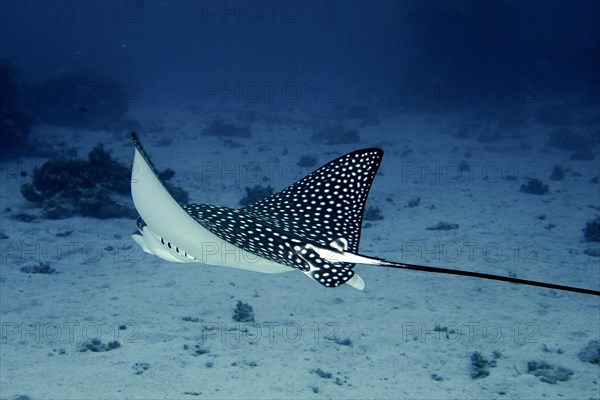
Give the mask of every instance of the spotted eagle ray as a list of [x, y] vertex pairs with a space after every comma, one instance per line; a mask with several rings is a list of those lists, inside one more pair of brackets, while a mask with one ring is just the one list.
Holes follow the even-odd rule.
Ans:
[[355, 264], [360, 264], [456, 275], [509, 282], [600, 296], [600, 291], [469, 271], [395, 262], [359, 254], [358, 250], [364, 210], [370, 189], [383, 157], [383, 151], [375, 147], [353, 151], [326, 164], [280, 192], [242, 208], [233, 208], [203, 204], [181, 204], [174, 199], [163, 183], [135, 133], [131, 133], [135, 149], [131, 183], [132, 198], [139, 215], [137, 222], [138, 231], [131, 236], [147, 253], [155, 255], [167, 261], [183, 263], [199, 263], [236, 268], [265, 273], [277, 273], [299, 270], [325, 287], [335, 287], [345, 284], [360, 290], [364, 290], [365, 282], [354, 270]]

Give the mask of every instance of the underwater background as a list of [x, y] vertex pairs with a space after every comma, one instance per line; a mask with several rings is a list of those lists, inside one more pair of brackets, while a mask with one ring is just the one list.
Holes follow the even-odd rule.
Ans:
[[598, 297], [498, 282], [361, 265], [354, 268], [367, 282], [364, 292], [344, 286], [329, 290], [300, 273], [264, 274], [201, 264], [172, 264], [146, 253], [131, 238], [138, 217], [129, 193], [134, 148], [129, 133], [135, 131], [177, 201], [241, 207], [285, 188], [327, 162], [358, 148], [378, 147], [386, 151], [367, 203], [360, 245], [361, 254], [402, 262], [468, 270], [600, 290], [600, 2], [594, 1], [19, 1], [1, 0], [0, 11], [0, 399], [430, 399], [539, 398], [600, 399], [600, 301]]

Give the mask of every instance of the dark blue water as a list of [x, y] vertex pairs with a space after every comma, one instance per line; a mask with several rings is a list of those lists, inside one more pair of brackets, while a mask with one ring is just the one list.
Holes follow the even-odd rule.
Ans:
[[410, 110], [446, 108], [456, 103], [468, 107], [495, 98], [504, 103], [514, 103], [514, 97], [567, 96], [583, 102], [598, 102], [600, 35], [598, 30], [600, 6], [596, 1], [565, 2], [561, 1], [487, 1], [481, 2], [393, 1], [347, 2], [325, 1], [292, 2], [147, 1], [62, 3], [3, 1], [1, 10], [2, 26], [1, 55], [14, 65], [23, 80], [32, 83], [62, 72], [82, 70], [101, 72], [131, 85], [129, 96], [140, 96], [142, 101], [151, 98], [195, 98], [202, 94], [213, 100], [226, 89], [215, 87], [218, 83], [229, 83], [229, 91], [246, 90], [242, 95], [252, 100], [286, 102], [297, 97], [287, 85], [300, 85], [302, 100], [339, 101], [352, 94], [363, 100], [384, 99], [388, 107], [405, 105]]

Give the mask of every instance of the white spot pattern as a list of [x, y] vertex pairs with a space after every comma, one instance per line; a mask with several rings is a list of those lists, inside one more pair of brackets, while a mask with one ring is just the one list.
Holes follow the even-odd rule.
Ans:
[[288, 232], [293, 232], [311, 242], [327, 247], [332, 241], [342, 238], [347, 239], [349, 252], [358, 252], [363, 213], [370, 188], [383, 156], [383, 151], [375, 148], [353, 151], [330, 162], [284, 190], [258, 202], [240, 209], [248, 213], [267, 220], [271, 225]]
[[301, 270], [325, 286], [335, 287], [348, 281], [353, 275], [354, 264], [344, 263], [332, 263], [321, 257], [307, 245], [329, 248], [330, 243], [341, 238], [347, 240], [349, 252], [357, 253], [364, 208], [371, 185], [382, 159], [383, 150], [371, 148], [352, 152], [330, 162], [284, 190], [249, 206], [238, 209], [202, 204], [182, 204], [182, 208], [199, 223], [224, 240], [263, 258]]

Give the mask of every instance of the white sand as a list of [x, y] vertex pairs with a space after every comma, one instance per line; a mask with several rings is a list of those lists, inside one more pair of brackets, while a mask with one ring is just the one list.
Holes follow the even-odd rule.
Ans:
[[[596, 297], [473, 279], [364, 266], [355, 267], [368, 285], [363, 293], [348, 287], [327, 290], [298, 272], [267, 275], [211, 266], [170, 264], [142, 252], [129, 237], [135, 227], [134, 220], [77, 218], [23, 222], [12, 219], [19, 211], [38, 212], [20, 196], [19, 185], [29, 180], [18, 173], [42, 164], [46, 159], [24, 159], [2, 165], [1, 230], [10, 237], [1, 241], [0, 309], [2, 325], [0, 399], [26, 394], [33, 399], [121, 399], [288, 398], [292, 399], [505, 398], [600, 398], [599, 366], [581, 362], [576, 355], [587, 343], [600, 337], [600, 299]], [[315, 145], [310, 142], [309, 116], [289, 113], [292, 125], [253, 124], [252, 139], [234, 139], [245, 147], [228, 150], [218, 139], [199, 135], [210, 115], [178, 111], [135, 110], [144, 127], [154, 121], [165, 128], [164, 133], [138, 132], [156, 166], [176, 170], [175, 183], [188, 189], [191, 201], [235, 206], [248, 185], [270, 184], [279, 190], [311, 170], [294, 166], [302, 154], [317, 156], [319, 165], [358, 147], [381, 146], [387, 152], [367, 205], [380, 207], [385, 218], [362, 231], [361, 253], [387, 259], [472, 270], [596, 289], [600, 286], [600, 259], [585, 255], [582, 227], [598, 214], [599, 188], [588, 181], [598, 173], [598, 162], [569, 161], [569, 152], [543, 149], [543, 134], [550, 129], [532, 125], [517, 129], [529, 138], [491, 143], [502, 151], [484, 151], [485, 143], [450, 136], [461, 122], [448, 116], [397, 118], [382, 117], [382, 126], [361, 128], [362, 143], [342, 146]], [[88, 132], [41, 126], [32, 134], [53, 143], [68, 141], [83, 158], [96, 143], [104, 143], [117, 159], [130, 164], [134, 149], [125, 137], [105, 132]], [[575, 372], [568, 381], [551, 385], [526, 372], [529, 360], [559, 365]], [[491, 360], [493, 350], [502, 354], [487, 378], [470, 379], [470, 354], [476, 350]], [[231, 319], [238, 299], [253, 305], [258, 325], [244, 327]], [[87, 338], [121, 342], [121, 348], [108, 352], [78, 352], [78, 346]], [[540, 197], [519, 192], [519, 187], [531, 174], [550, 185], [551, 193]], [[52, 275], [26, 274], [19, 269], [29, 261], [47, 261], [61, 273]], [[547, 179], [555, 163], [582, 174], [557, 182]], [[460, 224], [456, 231], [432, 231], [424, 229], [441, 221]], [[472, 173], [457, 180], [457, 166], [462, 159], [472, 163]], [[157, 147], [155, 141], [168, 135], [174, 139], [170, 147]], [[326, 339], [332, 335], [353, 342], [347, 347]], [[135, 363], [148, 363], [151, 368], [136, 376]], [[448, 335], [433, 331], [436, 324], [455, 330]], [[191, 355], [196, 344], [210, 351], [195, 357]], [[419, 197], [420, 206], [407, 209], [407, 201]], [[531, 144], [531, 150], [517, 150], [521, 142]], [[500, 179], [501, 175], [516, 175], [516, 181]], [[318, 376], [316, 369], [332, 374], [330, 378]], [[71, 236], [57, 238], [56, 234], [72, 230]], [[183, 321], [183, 317], [199, 318], [197, 322]], [[405, 147], [413, 152], [402, 157]]]

